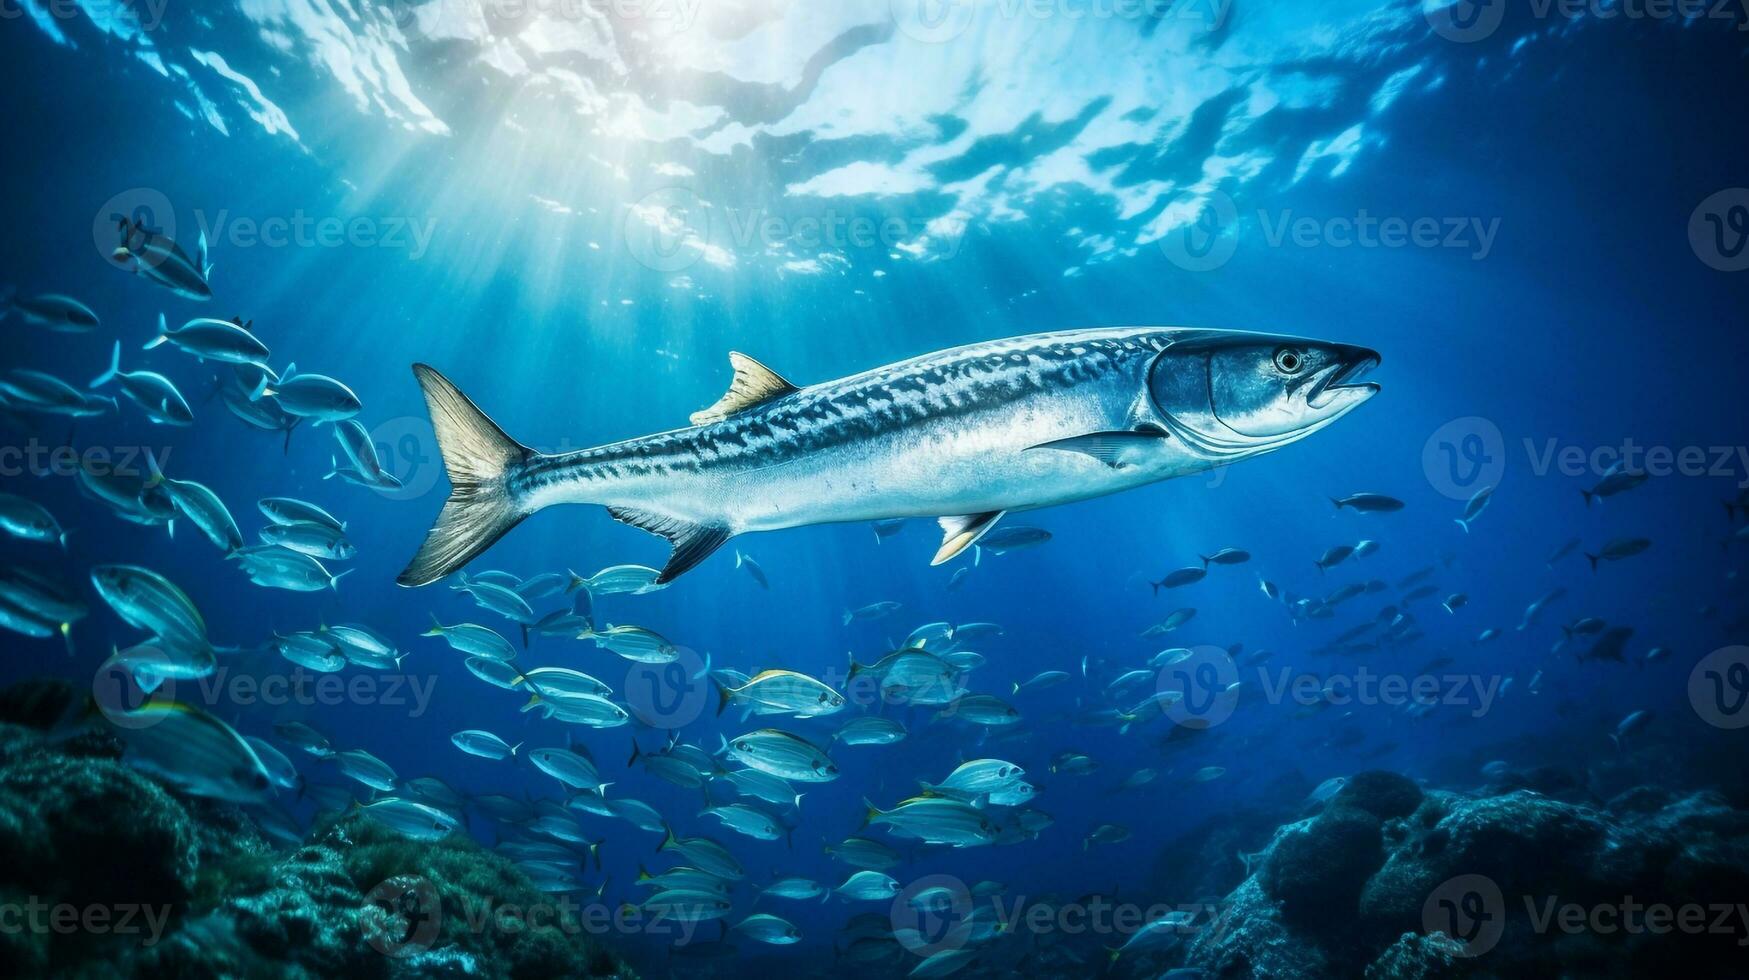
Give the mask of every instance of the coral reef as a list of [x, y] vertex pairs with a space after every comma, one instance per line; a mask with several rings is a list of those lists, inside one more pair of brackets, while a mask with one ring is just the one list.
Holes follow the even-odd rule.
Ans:
[[1318, 814], [1279, 827], [1247, 879], [1222, 900], [1219, 915], [1173, 955], [1175, 962], [1211, 977], [1365, 976], [1374, 980], [1470, 977], [1629, 976], [1671, 972], [1697, 977], [1741, 975], [1742, 945], [1749, 942], [1749, 814], [1706, 792], [1680, 796], [1644, 787], [1600, 804], [1557, 800], [1517, 787], [1483, 797], [1422, 788], [1394, 773], [1357, 774]]
[[49, 733], [69, 715], [71, 691], [35, 683], [0, 692], [0, 909], [0, 972], [7, 976], [215, 978], [240, 976], [413, 978], [424, 977], [532, 978], [630, 976], [629, 971], [597, 941], [577, 915], [536, 918], [529, 909], [564, 910], [564, 903], [539, 893], [515, 866], [460, 834], [438, 842], [411, 841], [357, 811], [319, 825], [303, 844], [288, 852], [274, 849], [235, 806], [182, 797], [121, 762], [113, 738], [76, 729]]

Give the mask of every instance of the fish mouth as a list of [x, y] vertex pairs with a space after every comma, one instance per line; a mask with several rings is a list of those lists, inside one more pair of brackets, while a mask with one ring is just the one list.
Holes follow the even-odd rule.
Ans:
[[1325, 368], [1315, 377], [1307, 395], [1307, 405], [1314, 409], [1324, 409], [1340, 404], [1350, 408], [1369, 398], [1380, 390], [1380, 385], [1375, 382], [1359, 380], [1381, 363], [1381, 357], [1377, 352], [1363, 348], [1348, 348], [1343, 351], [1342, 359], [1337, 363]]

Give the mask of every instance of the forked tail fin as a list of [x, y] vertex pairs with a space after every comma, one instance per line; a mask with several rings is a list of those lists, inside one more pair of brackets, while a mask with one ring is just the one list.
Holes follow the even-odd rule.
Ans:
[[120, 360], [121, 344], [119, 340], [114, 343], [108, 367], [105, 371], [93, 379], [88, 385], [88, 389], [95, 389], [108, 383], [121, 373]]
[[413, 371], [422, 388], [452, 491], [421, 547], [397, 580], [402, 586], [415, 587], [432, 583], [471, 561], [527, 516], [508, 486], [507, 477], [535, 454], [509, 437], [446, 378], [426, 364], [414, 364]]

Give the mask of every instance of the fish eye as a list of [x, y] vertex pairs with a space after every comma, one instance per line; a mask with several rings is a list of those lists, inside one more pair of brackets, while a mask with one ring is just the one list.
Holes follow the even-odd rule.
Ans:
[[1276, 350], [1273, 356], [1273, 363], [1276, 369], [1284, 374], [1291, 375], [1299, 373], [1304, 368], [1304, 359], [1300, 352], [1291, 348], [1284, 347]]

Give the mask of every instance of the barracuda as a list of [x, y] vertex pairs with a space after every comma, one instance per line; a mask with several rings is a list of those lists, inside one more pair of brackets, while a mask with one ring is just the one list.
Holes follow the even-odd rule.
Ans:
[[601, 504], [616, 519], [668, 538], [673, 551], [657, 582], [671, 582], [736, 534], [834, 522], [935, 516], [944, 533], [933, 563], [946, 562], [974, 543], [1006, 513], [1092, 498], [1229, 464], [1286, 446], [1330, 424], [1378, 392], [1378, 385], [1357, 380], [1380, 359], [1366, 348], [1263, 334], [1183, 328], [1107, 328], [1039, 334], [936, 352], [829, 382], [799, 388], [745, 354], [731, 353], [734, 380], [721, 400], [691, 417], [693, 426], [565, 454], [541, 455], [515, 442], [439, 372], [415, 364], [452, 487], [451, 497], [399, 581], [406, 586], [426, 585], [465, 565], [528, 515], [561, 502]]

